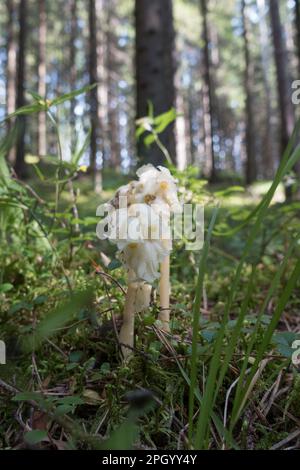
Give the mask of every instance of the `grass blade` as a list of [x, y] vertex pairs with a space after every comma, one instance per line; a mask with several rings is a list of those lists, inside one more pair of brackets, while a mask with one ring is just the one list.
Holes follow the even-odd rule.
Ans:
[[234, 300], [238, 287], [245, 261], [259, 232], [260, 227], [264, 218], [270, 203], [279, 184], [283, 178], [294, 166], [300, 157], [300, 147], [298, 146], [289, 158], [281, 164], [275, 176], [274, 181], [269, 190], [262, 200], [256, 219], [246, 243], [241, 259], [237, 267], [236, 272], [226, 305], [223, 320], [216, 339], [215, 346], [215, 351], [210, 363], [206, 387], [203, 397], [203, 403], [201, 413], [198, 420], [196, 437], [195, 442], [196, 449], [205, 447], [205, 441], [207, 434], [208, 425], [210, 420], [211, 413], [219, 388], [222, 384], [222, 380], [219, 381], [217, 387], [215, 387], [216, 380], [221, 360], [221, 356], [223, 341], [225, 334], [225, 330], [232, 304]]
[[283, 273], [292, 254], [299, 239], [299, 235], [290, 246], [277, 272], [273, 279], [267, 294], [258, 314], [254, 330], [251, 335], [251, 339], [248, 345], [243, 362], [238, 383], [237, 386], [231, 415], [234, 422], [237, 412], [237, 410], [240, 405], [242, 398], [242, 391], [245, 396], [247, 391], [245, 388], [244, 380], [247, 367], [249, 364], [249, 358], [252, 351], [257, 338], [258, 329], [261, 323], [261, 319], [269, 302], [278, 286]]
[[[273, 334], [283, 311], [296, 284], [300, 277], [300, 260], [298, 260], [291, 276], [280, 298], [270, 323], [266, 331], [257, 353], [255, 360], [247, 379], [244, 389], [246, 390], [248, 389], [255, 374], [257, 370], [265, 352], [271, 340]], [[237, 420], [242, 410], [245, 405], [245, 401], [243, 399], [239, 406], [238, 410], [232, 418], [232, 422], [231, 427], [233, 427]]]
[[194, 400], [194, 390], [196, 386], [197, 368], [197, 345], [199, 330], [200, 309], [202, 296], [204, 279], [206, 268], [206, 263], [209, 250], [210, 242], [218, 211], [219, 209], [215, 208], [212, 215], [208, 230], [207, 236], [203, 248], [199, 266], [196, 288], [196, 294], [193, 309], [193, 333], [192, 342], [191, 365], [190, 379], [189, 402], [189, 440], [192, 441], [193, 429]]

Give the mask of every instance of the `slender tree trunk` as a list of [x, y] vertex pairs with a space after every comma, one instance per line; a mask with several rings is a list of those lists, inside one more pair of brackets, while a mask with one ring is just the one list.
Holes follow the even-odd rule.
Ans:
[[117, 26], [116, 16], [117, 4], [116, 0], [109, 0], [108, 4], [107, 19], [107, 59], [106, 63], [107, 67], [107, 113], [109, 134], [110, 148], [109, 163], [111, 167], [118, 169], [120, 166], [120, 143], [119, 116], [116, 80], [117, 71], [116, 50], [116, 38], [115, 33]]
[[[38, 60], [38, 93], [42, 98], [46, 98], [46, 49], [47, 27], [46, 4], [46, 0], [39, 0], [38, 4], [39, 8], [39, 37]], [[41, 112], [38, 116], [38, 155], [47, 155], [46, 124], [46, 112]]]
[[273, 136], [271, 118], [272, 111], [271, 102], [271, 91], [269, 79], [270, 61], [268, 27], [266, 19], [266, 4], [265, 0], [257, 0], [257, 4], [260, 18], [259, 19], [260, 40], [263, 81], [265, 100], [265, 132], [263, 140], [263, 175], [267, 178], [272, 178], [274, 173], [273, 142]]
[[[15, 92], [16, 76], [16, 43], [14, 33], [14, 24], [13, 20], [14, 8], [14, 0], [7, 0], [6, 3], [8, 16], [7, 31], [7, 77], [6, 96], [7, 94], [6, 102], [7, 114], [11, 114], [15, 110], [16, 98]], [[10, 124], [10, 121], [7, 122]]]
[[192, 93], [190, 87], [189, 87], [187, 92], [188, 96], [187, 95], [188, 115], [188, 133], [190, 138], [189, 142], [190, 152], [190, 160], [192, 165], [196, 164], [195, 163], [195, 154], [196, 152], [194, 140], [194, 130], [193, 126], [194, 112], [194, 101], [192, 95]]
[[219, 41], [219, 34], [217, 26], [215, 24], [211, 24], [209, 30], [209, 34], [211, 41], [212, 45], [211, 49], [211, 68], [213, 71], [217, 69], [220, 65]]
[[[75, 90], [76, 86], [76, 47], [75, 43], [77, 36], [78, 32], [77, 21], [77, 9], [76, 0], [69, 0], [70, 26], [70, 41], [69, 45], [70, 49], [70, 54], [69, 58], [70, 62], [70, 89], [71, 91]], [[73, 152], [76, 141], [75, 137], [75, 126], [76, 122], [75, 111], [75, 102], [74, 98], [71, 102], [70, 116], [71, 134], [71, 147]]]
[[[99, 138], [99, 149], [101, 153], [102, 157], [102, 167], [104, 167], [105, 147], [105, 126], [104, 122], [107, 111], [106, 99], [104, 96], [106, 89], [106, 59], [105, 55], [106, 45], [106, 38], [105, 40], [106, 33], [105, 28], [100, 27], [100, 22], [103, 18], [103, 24], [105, 24], [105, 12], [106, 6], [104, 0], [95, 0], [96, 22], [96, 31], [97, 53], [97, 70], [98, 84], [97, 88], [98, 108], [98, 116]], [[101, 11], [101, 19], [99, 14]]]
[[[278, 0], [269, 0], [269, 4], [272, 30], [277, 79], [277, 83], [279, 103], [279, 107], [281, 122], [281, 154], [282, 156], [287, 146], [295, 125], [295, 118], [293, 106], [291, 98], [291, 88], [289, 82], [288, 70], [287, 53], [283, 35], [283, 31], [280, 18], [279, 5]], [[298, 163], [295, 169], [298, 174], [300, 174], [300, 167]], [[291, 196], [289, 188], [286, 191], [287, 198]]]
[[299, 79], [300, 77], [300, 0], [295, 0], [295, 20], [296, 38], [296, 42], [298, 61], [298, 67]]
[[182, 98], [183, 100], [183, 109], [185, 124], [184, 123], [185, 133], [185, 143], [187, 158], [187, 166], [192, 165], [192, 159], [191, 140], [191, 136], [190, 131], [191, 133], [190, 124], [190, 115], [189, 117], [190, 112], [189, 108], [188, 97], [186, 93], [184, 93]]
[[[25, 62], [27, 27], [27, 0], [20, 0], [19, 7], [19, 27], [18, 50], [17, 61], [16, 106], [18, 108], [24, 106], [25, 102], [25, 81], [26, 77], [25, 72]], [[16, 156], [15, 171], [19, 177], [26, 177], [25, 152], [25, 128], [26, 120], [25, 116], [19, 116], [16, 121], [18, 126], [19, 133], [16, 148]]]
[[186, 168], [188, 164], [188, 160], [186, 144], [186, 133], [187, 135], [186, 126], [186, 118], [184, 112], [184, 100], [182, 94], [177, 91], [176, 94], [176, 111], [180, 114], [176, 120], [176, 142], [177, 168], [182, 171]]
[[110, 161], [110, 153], [111, 139], [110, 130], [108, 124], [108, 72], [107, 65], [108, 57], [107, 59], [108, 49], [108, 38], [110, 28], [109, 23], [109, 10], [111, 6], [110, 0], [96, 0], [96, 11], [100, 12], [101, 10], [105, 26], [104, 28], [97, 28], [97, 36], [98, 50], [97, 54], [98, 58], [98, 77], [100, 77], [98, 89], [99, 116], [99, 120], [101, 131], [101, 150], [103, 157], [103, 168], [105, 167], [106, 163]]
[[211, 181], [215, 181], [216, 177], [215, 158], [213, 143], [212, 95], [212, 83], [210, 69], [209, 42], [209, 34], [207, 18], [208, 12], [208, 0], [200, 0], [200, 7], [202, 18], [202, 24], [203, 30], [202, 34], [203, 40], [203, 62], [202, 66], [203, 70], [203, 108], [204, 130], [204, 135], [206, 159], [205, 171], [206, 175]]
[[256, 169], [255, 131], [254, 124], [253, 101], [253, 71], [250, 57], [249, 46], [249, 42], [246, 13], [246, 5], [245, 0], [242, 0], [242, 13], [243, 31], [244, 47], [245, 69], [244, 83], [246, 99], [246, 104], [245, 108], [246, 112], [246, 152], [247, 156], [246, 161], [246, 183], [250, 184], [255, 181], [257, 172]]
[[[89, 0], [89, 69], [89, 76], [90, 84], [94, 84], [98, 82], [97, 71], [97, 52], [96, 29], [96, 21], [95, 0]], [[90, 110], [91, 132], [91, 144], [90, 165], [93, 172], [95, 172], [96, 168], [97, 143], [98, 131], [97, 114], [98, 116], [98, 106], [97, 87], [94, 87], [90, 93]]]
[[[90, 93], [90, 111], [91, 133], [90, 156], [90, 165], [91, 171], [94, 177], [95, 184], [95, 188], [97, 192], [101, 191], [102, 184], [101, 183], [101, 174], [97, 167], [97, 155], [99, 147], [100, 132], [99, 125], [99, 113], [98, 90], [98, 85], [92, 89]], [[90, 84], [98, 83], [98, 74], [97, 45], [97, 28], [95, 0], [89, 0], [89, 72]]]
[[[15, 111], [16, 101], [16, 57], [17, 47], [15, 37], [14, 24], [13, 17], [15, 5], [14, 4], [14, 0], [7, 0], [6, 2], [8, 18], [7, 29], [7, 70], [6, 93], [6, 110], [7, 114], [11, 114]], [[12, 148], [9, 153], [9, 160], [11, 164], [15, 164], [15, 148]], [[7, 120], [7, 131], [9, 132], [11, 128], [11, 120]]]
[[[207, 160], [206, 155], [205, 137], [204, 118], [204, 113], [205, 105], [204, 107], [203, 85], [196, 94], [195, 92], [195, 96], [192, 95], [192, 99], [195, 99], [197, 103], [202, 104], [202, 106], [194, 106], [193, 126], [194, 128], [193, 136], [193, 140], [197, 142], [195, 146], [195, 166], [199, 165], [201, 177], [209, 178], [210, 168], [207, 168], [208, 163], [212, 160]], [[201, 66], [200, 64], [199, 66], [202, 76]]]
[[[156, 116], [170, 109], [175, 103], [175, 96], [174, 75], [175, 71], [174, 62], [174, 32], [173, 23], [172, 0], [135, 0], [136, 55], [137, 118], [145, 117], [148, 113], [148, 103], [151, 102]], [[147, 162], [151, 161], [154, 165], [165, 164], [164, 156], [159, 148], [155, 144], [149, 149], [146, 149], [141, 139], [138, 145], [138, 155], [142, 160]], [[167, 127], [167, 129], [159, 136], [162, 142], [169, 152], [174, 162], [176, 161], [175, 154], [175, 145], [174, 122]]]
[[[176, 121], [177, 139], [177, 143], [176, 141], [178, 147], [176, 151], [177, 155], [177, 167], [180, 168], [185, 168], [193, 163], [192, 155], [191, 142], [191, 132], [190, 111], [188, 93], [181, 92], [179, 99], [176, 91], [176, 109], [179, 114], [182, 114], [181, 119], [178, 125], [178, 117]], [[179, 165], [180, 157], [178, 157], [180, 154], [181, 149], [182, 153], [181, 165]]]

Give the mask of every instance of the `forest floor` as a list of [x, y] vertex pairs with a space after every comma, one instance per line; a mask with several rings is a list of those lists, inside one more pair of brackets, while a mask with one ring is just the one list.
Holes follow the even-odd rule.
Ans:
[[[116, 333], [121, 325], [126, 285], [124, 271], [114, 259], [115, 247], [97, 239], [95, 210], [99, 203], [109, 199], [124, 179], [108, 173], [104, 178], [104, 188], [101, 198], [94, 193], [87, 176], [73, 183], [81, 190], [77, 200], [79, 218], [73, 218], [69, 189], [65, 188], [60, 195], [57, 223], [51, 222], [54, 188], [34, 180], [29, 182], [43, 202], [22, 187], [17, 200], [28, 208], [23, 211], [21, 206], [9, 213], [5, 227], [2, 219], [0, 298], [1, 304], [0, 331], [7, 348], [7, 365], [0, 365], [0, 449], [37, 448], [50, 449], [95, 448], [180, 449], [194, 446], [189, 439], [189, 377], [191, 364], [193, 309], [199, 260], [199, 252], [187, 252], [181, 242], [173, 248], [171, 264], [172, 291], [171, 334], [163, 334], [157, 319], [158, 308], [154, 291], [150, 310], [136, 317], [135, 354], [127, 365], [121, 363]], [[230, 427], [236, 384], [241, 372], [249, 343], [254, 339], [251, 352], [246, 362], [251, 369], [291, 274], [295, 261], [299, 256], [299, 243], [286, 261], [282, 275], [263, 310], [257, 327], [257, 318], [278, 270], [300, 226], [299, 203], [284, 204], [283, 190], [279, 189], [245, 260], [238, 281], [221, 345], [225, 350], [244, 311], [239, 334], [224, 377], [217, 392], [213, 410], [226, 430], [230, 428], [230, 440], [225, 439], [212, 415], [203, 446], [211, 449], [234, 448], [249, 449], [300, 448], [300, 370], [292, 363], [293, 342], [300, 338], [300, 309], [299, 282], [290, 295], [250, 385], [244, 395], [245, 403], [234, 425]], [[197, 385], [202, 395], [207, 385], [218, 334], [237, 267], [253, 224], [249, 222], [227, 236], [222, 236], [247, 219], [271, 183], [257, 183], [245, 192], [242, 188], [221, 186], [210, 188], [202, 181], [188, 174], [181, 177], [182, 193], [187, 200], [206, 204], [205, 220], [207, 226], [215, 203], [221, 204], [208, 256], [200, 314], [200, 333], [197, 342]], [[196, 426], [201, 410], [196, 400], [193, 420]], [[254, 265], [255, 273], [250, 292], [249, 285]], [[225, 363], [224, 352], [219, 365]]]

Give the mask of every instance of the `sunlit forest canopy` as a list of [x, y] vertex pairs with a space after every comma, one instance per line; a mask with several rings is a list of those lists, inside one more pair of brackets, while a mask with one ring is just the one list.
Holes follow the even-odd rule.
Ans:
[[[76, 98], [59, 110], [59, 123], [63, 136], [63, 156], [68, 159], [77, 140], [82, 140], [88, 129], [92, 128], [91, 150], [84, 153], [81, 163], [88, 164], [96, 159], [98, 168], [113, 167], [126, 171], [135, 166], [138, 159], [162, 160], [158, 149], [152, 148], [150, 153], [139, 144], [140, 156], [136, 155], [135, 118], [148, 115], [151, 100], [155, 116], [175, 107], [178, 116], [176, 122], [169, 125], [162, 136], [178, 168], [183, 169], [190, 164], [196, 165], [205, 176], [214, 178], [218, 174], [248, 181], [271, 178], [278, 163], [292, 126], [299, 111], [297, 106], [291, 109], [292, 83], [299, 74], [299, 31], [297, 1], [228, 0], [225, 7], [220, 1], [176, 0], [172, 2], [142, 1], [112, 0], [72, 0], [64, 1], [6, 0], [0, 4], [1, 22], [0, 115], [2, 119], [19, 104], [29, 103], [32, 99], [29, 93], [33, 91], [50, 100], [55, 97], [94, 82], [98, 84], [96, 90]], [[52, 125], [41, 115], [26, 119], [26, 130], [23, 154], [55, 154], [57, 150]]]

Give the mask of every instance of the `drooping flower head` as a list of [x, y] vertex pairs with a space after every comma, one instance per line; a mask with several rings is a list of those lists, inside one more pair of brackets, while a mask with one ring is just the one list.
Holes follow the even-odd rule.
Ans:
[[142, 166], [137, 172], [137, 176], [139, 177], [139, 184], [136, 189], [137, 197], [142, 199], [146, 204], [157, 204], [164, 203], [168, 205], [171, 212], [175, 212], [180, 210], [180, 204], [178, 199], [176, 181], [167, 168], [160, 166], [156, 168], [151, 164]]
[[181, 205], [178, 199], [176, 181], [167, 168], [160, 166], [156, 168], [151, 164], [147, 164], [138, 169], [136, 173], [139, 179], [136, 181], [132, 181], [126, 185], [120, 187], [113, 198], [110, 202], [115, 208], [120, 208], [120, 198], [127, 197], [127, 206], [138, 203], [144, 203], [150, 205], [158, 205], [163, 206], [171, 212], [176, 212], [181, 211]]
[[156, 212], [148, 204], [134, 204], [126, 208], [116, 209], [109, 214], [103, 223], [108, 225], [106, 237], [117, 244], [119, 252], [118, 256], [127, 269], [130, 276], [130, 281], [141, 280], [151, 283], [159, 277], [159, 265], [170, 252], [170, 237], [169, 226], [166, 219]]
[[132, 181], [126, 185], [122, 186], [118, 189], [110, 203], [113, 206], [117, 209], [120, 207], [120, 199], [122, 198], [126, 198], [126, 205], [129, 206], [137, 202], [135, 196], [138, 183], [137, 181]]
[[[119, 189], [110, 203], [114, 209], [104, 221], [108, 226], [107, 238], [116, 243], [119, 251], [119, 257], [127, 269], [130, 277], [130, 281], [139, 280], [151, 283], [159, 277], [159, 265], [170, 252], [171, 248], [170, 221], [170, 213], [180, 211], [181, 207], [177, 195], [176, 181], [167, 168], [161, 167], [156, 168], [150, 164], [142, 167], [137, 171], [138, 181], [133, 181]], [[124, 208], [124, 198], [127, 204]]]

